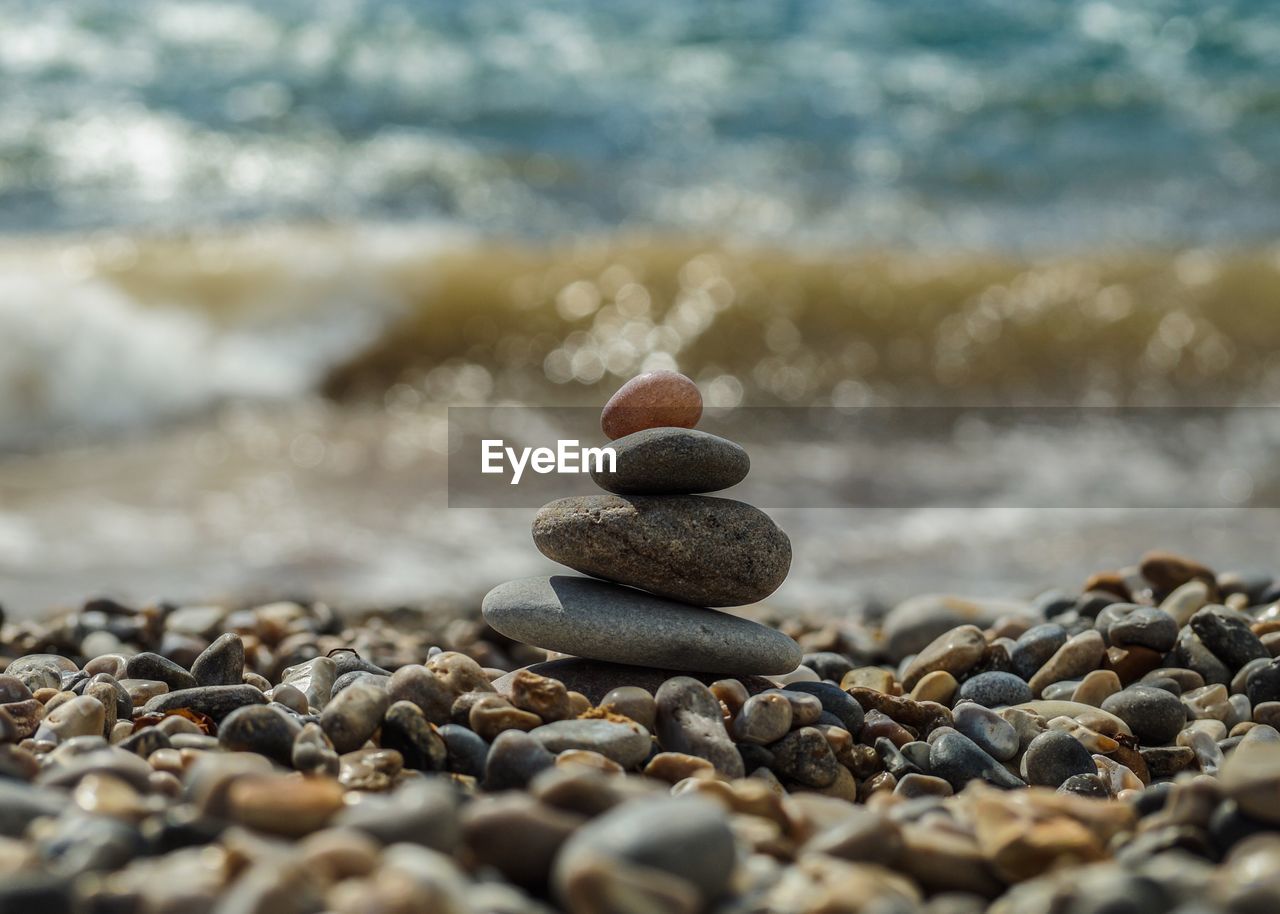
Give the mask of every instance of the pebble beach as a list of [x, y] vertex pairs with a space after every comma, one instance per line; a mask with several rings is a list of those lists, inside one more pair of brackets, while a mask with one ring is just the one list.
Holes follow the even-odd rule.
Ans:
[[782, 615], [766, 602], [789, 572], [791, 542], [758, 508], [705, 494], [734, 484], [750, 470], [740, 446], [695, 429], [702, 406], [689, 380], [664, 371], [634, 379], [605, 408], [602, 424], [620, 456], [614, 472], [595, 475], [603, 494], [559, 500], [536, 513], [534, 546], [576, 573], [498, 584], [476, 612], [347, 614], [322, 602], [130, 605], [98, 597], [65, 614], [0, 624], [0, 913], [362, 914], [566, 912], [570, 914], [707, 914], [1246, 912], [1275, 910], [1280, 888], [1280, 577], [1210, 568], [1190, 557], [1152, 550], [1130, 567], [1100, 570], [1072, 592], [1049, 591], [1033, 599], [976, 601], [935, 595], [906, 599], [879, 615]]

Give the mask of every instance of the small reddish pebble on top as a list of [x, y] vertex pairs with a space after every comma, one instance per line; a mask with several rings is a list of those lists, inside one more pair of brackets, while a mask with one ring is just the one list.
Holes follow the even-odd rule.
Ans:
[[694, 428], [702, 415], [702, 400], [699, 390], [692, 380], [677, 372], [662, 370], [639, 375], [626, 383], [611, 397], [602, 410], [601, 427], [607, 437], [612, 440], [649, 428], [662, 427]]

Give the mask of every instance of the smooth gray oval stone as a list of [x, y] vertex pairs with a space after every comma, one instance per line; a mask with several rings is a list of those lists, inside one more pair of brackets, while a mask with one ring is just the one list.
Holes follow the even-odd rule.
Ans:
[[551, 752], [558, 754], [567, 750], [576, 749], [596, 751], [627, 769], [635, 768], [648, 757], [651, 747], [651, 736], [640, 724], [616, 722], [602, 719], [571, 719], [552, 722], [531, 730], [529, 734]]
[[728, 488], [742, 481], [750, 470], [750, 460], [745, 449], [732, 441], [704, 432], [685, 428], [660, 427], [645, 429], [615, 440], [609, 445], [615, 452], [614, 472], [595, 468], [591, 473], [593, 480], [606, 491], [622, 495], [668, 495], [712, 492]]
[[771, 594], [785, 580], [792, 558], [790, 539], [763, 512], [742, 502], [699, 495], [621, 497], [614, 494], [560, 499], [541, 508], [533, 522], [534, 543], [545, 556], [585, 574], [635, 587], [654, 594], [698, 606], [735, 606], [758, 602]]
[[488, 625], [509, 638], [556, 651], [597, 660], [669, 669], [734, 674], [784, 674], [796, 669], [802, 654], [800, 646], [785, 634], [752, 621], [716, 611], [692, 607], [605, 582], [569, 576], [524, 578], [497, 586], [484, 599], [481, 610]]

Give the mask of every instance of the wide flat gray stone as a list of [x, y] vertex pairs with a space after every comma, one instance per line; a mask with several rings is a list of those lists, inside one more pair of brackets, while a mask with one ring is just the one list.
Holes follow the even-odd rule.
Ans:
[[785, 674], [797, 668], [802, 652], [798, 644], [785, 634], [755, 622], [705, 608], [693, 607], [602, 581], [568, 576], [526, 578], [505, 583], [491, 590], [482, 603], [483, 617], [495, 630], [515, 640], [584, 658], [672, 670], [682, 670], [729, 674]]
[[577, 571], [699, 607], [744, 605], [764, 599], [785, 580], [792, 556], [789, 538], [762, 511], [739, 501], [703, 496], [637, 496], [597, 495], [560, 499], [541, 508], [533, 521], [533, 541], [544, 555]]
[[742, 481], [750, 470], [750, 459], [745, 449], [732, 441], [704, 432], [686, 428], [663, 427], [646, 429], [615, 440], [609, 445], [616, 453], [614, 472], [597, 468], [592, 471], [592, 479], [606, 491], [622, 495], [664, 495], [705, 493], [726, 489]]

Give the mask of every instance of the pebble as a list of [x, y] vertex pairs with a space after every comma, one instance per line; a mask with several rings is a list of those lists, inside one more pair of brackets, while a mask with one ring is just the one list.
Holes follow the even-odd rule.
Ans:
[[1067, 641], [1070, 635], [1062, 625], [1055, 623], [1043, 623], [1031, 627], [1016, 640], [1014, 648], [1010, 654], [1011, 670], [1024, 680], [1029, 680]]
[[554, 865], [553, 882], [557, 899], [573, 914], [609, 910], [618, 911], [700, 911], [725, 891], [734, 870], [735, 843], [726, 812], [718, 805], [703, 798], [682, 796], [625, 805], [595, 818], [568, 839]]
[[978, 674], [961, 683], [955, 697], [957, 701], [970, 701], [989, 708], [1014, 705], [1031, 701], [1033, 697], [1030, 686], [1020, 677], [1012, 672], [992, 671]]
[[1028, 683], [1034, 695], [1040, 695], [1046, 686], [1064, 680], [1081, 677], [1097, 668], [1106, 655], [1106, 646], [1100, 633], [1092, 628], [1071, 638], [1051, 656], [1049, 660], [1032, 676]]
[[649, 732], [636, 723], [602, 719], [559, 720], [530, 730], [530, 735], [552, 753], [558, 754], [570, 750], [578, 749], [596, 752], [612, 760], [626, 769], [633, 769], [641, 765], [650, 755], [651, 739]]
[[971, 780], [982, 779], [995, 786], [1007, 789], [1025, 786], [1025, 782], [1011, 773], [972, 740], [963, 734], [951, 728], [941, 728], [930, 735], [929, 773], [944, 779], [958, 791]]
[[1232, 671], [1202, 641], [1191, 627], [1187, 626], [1180, 631], [1177, 643], [1169, 658], [1173, 663], [1191, 670], [1200, 676], [1205, 683], [1229, 683], [1232, 677]]
[[1122, 683], [1116, 673], [1110, 670], [1094, 670], [1085, 676], [1071, 694], [1070, 700], [1079, 703], [1099, 707], [1104, 700], [1122, 689]]
[[787, 685], [786, 691], [812, 695], [818, 699], [824, 712], [831, 714], [846, 730], [855, 736], [860, 732], [864, 719], [863, 707], [849, 694], [838, 687], [829, 683], [817, 682], [796, 682]]
[[916, 701], [931, 701], [949, 705], [955, 696], [960, 684], [951, 673], [940, 670], [924, 675], [911, 691], [909, 696]]
[[366, 683], [355, 683], [337, 694], [325, 707], [320, 718], [320, 725], [340, 756], [364, 745], [378, 727], [389, 705], [389, 697], [385, 689]]
[[788, 733], [792, 724], [792, 704], [782, 692], [767, 692], [748, 698], [733, 721], [732, 732], [735, 742], [767, 745], [780, 739]]
[[282, 681], [296, 688], [304, 694], [310, 707], [322, 711], [329, 701], [337, 675], [337, 666], [331, 657], [317, 657], [303, 663], [286, 668], [282, 674]]
[[981, 629], [973, 625], [963, 625], [949, 630], [936, 638], [915, 656], [902, 673], [902, 685], [904, 689], [911, 689], [928, 673], [943, 670], [959, 678], [977, 664], [986, 650], [987, 644]]
[[106, 708], [95, 698], [87, 696], [79, 696], [64, 702], [48, 713], [36, 733], [36, 739], [50, 739], [57, 742], [64, 742], [78, 736], [99, 736], [103, 734], [106, 721]]
[[510, 881], [530, 891], [545, 892], [552, 865], [561, 847], [584, 822], [584, 817], [551, 807], [527, 795], [507, 794], [494, 797], [487, 797], [468, 804], [461, 816], [462, 841], [472, 858], [481, 865], [493, 867]]
[[1012, 725], [990, 709], [971, 701], [962, 701], [953, 708], [954, 727], [997, 760], [1006, 761], [1014, 757], [1020, 747], [1020, 742], [1017, 732]]
[[291, 714], [269, 705], [249, 705], [233, 711], [224, 718], [218, 732], [219, 745], [229, 751], [241, 751], [256, 752], [286, 765], [291, 765], [294, 743], [303, 727]]
[[742, 758], [726, 731], [719, 703], [705, 685], [689, 677], [676, 677], [665, 682], [656, 694], [655, 735], [662, 749], [705, 758], [723, 775], [730, 778], [741, 777], [745, 774]]
[[1091, 752], [1072, 735], [1061, 730], [1047, 730], [1034, 738], [1027, 747], [1022, 764], [1023, 774], [1029, 784], [1057, 788], [1074, 775], [1096, 774], [1096, 767]]
[[244, 678], [245, 649], [241, 637], [237, 634], [229, 632], [218, 637], [196, 659], [191, 668], [191, 674], [200, 686], [233, 685], [240, 684]]
[[591, 475], [597, 485], [609, 492], [620, 495], [675, 495], [713, 492], [728, 488], [742, 481], [750, 470], [750, 461], [746, 451], [735, 443], [711, 434], [685, 428], [664, 427], [646, 429], [615, 440], [611, 446], [616, 454], [614, 469], [610, 472], [607, 465], [592, 468]]
[[257, 830], [289, 837], [306, 835], [321, 828], [342, 808], [344, 791], [337, 781], [325, 778], [304, 778], [297, 776], [250, 775], [237, 778], [227, 787], [226, 811], [234, 821]]
[[1176, 642], [1179, 627], [1173, 616], [1163, 610], [1152, 607], [1138, 606], [1112, 624], [1107, 631], [1107, 637], [1112, 644], [1124, 646], [1140, 646], [1150, 648], [1162, 653], [1171, 649]]
[[525, 669], [514, 671], [504, 685], [504, 690], [500, 693], [519, 709], [535, 714], [543, 721], [558, 721], [575, 716], [566, 687], [559, 681], [549, 677], [544, 677]]
[[439, 727], [438, 732], [446, 745], [448, 770], [479, 779], [483, 777], [489, 751], [489, 744], [482, 738], [466, 727], [454, 724], [446, 724]]
[[409, 701], [396, 701], [389, 706], [383, 717], [380, 741], [382, 746], [396, 751], [400, 754], [404, 767], [416, 771], [440, 771], [445, 769], [448, 758], [446, 743], [433, 724], [429, 722], [418, 705]]
[[[713, 613], [623, 587], [586, 578], [557, 576], [522, 579], [497, 586], [483, 600], [484, 619], [496, 630], [513, 639], [584, 658], [663, 669], [735, 674], [754, 673], [787, 673], [796, 667], [802, 654], [799, 644], [779, 631], [727, 613]], [[571, 687], [590, 696], [579, 684]]]
[[1160, 745], [1172, 742], [1182, 728], [1186, 718], [1185, 710], [1179, 698], [1164, 690], [1142, 685], [1133, 685], [1107, 698], [1101, 705], [1101, 709], [1120, 718], [1144, 744]]
[[128, 658], [125, 678], [157, 681], [165, 683], [170, 691], [176, 691], [196, 688], [199, 684], [191, 673], [167, 658], [154, 653], [143, 652]]
[[824, 734], [818, 729], [811, 727], [803, 727], [788, 734], [769, 748], [775, 761], [771, 769], [780, 776], [808, 787], [819, 788], [830, 786], [837, 778], [840, 766]]
[[615, 714], [619, 714], [634, 720], [647, 730], [653, 731], [656, 717], [656, 704], [653, 694], [646, 689], [635, 686], [623, 686], [611, 690], [603, 696], [599, 704], [602, 710]]
[[672, 427], [692, 429], [697, 425], [702, 413], [702, 398], [695, 383], [684, 375], [671, 371], [662, 370], [641, 374], [627, 381], [606, 403], [601, 414], [601, 429], [609, 439], [616, 440], [646, 429]]
[[595, 495], [559, 499], [540, 509], [533, 523], [534, 544], [547, 557], [580, 572], [693, 606], [727, 607], [755, 603], [770, 595], [784, 581], [791, 564], [791, 546], [788, 538], [764, 512], [742, 502], [706, 496], [639, 496]]
[[221, 686], [205, 686], [168, 692], [150, 700], [141, 708], [144, 714], [155, 714], [187, 708], [219, 721], [236, 709], [249, 704], [266, 704], [266, 697], [261, 691], [251, 685], [225, 685]]
[[483, 780], [485, 789], [491, 791], [522, 789], [540, 772], [554, 766], [556, 756], [529, 733], [519, 730], [508, 730], [501, 733], [492, 741], [486, 757]]
[[309, 774], [323, 774], [336, 778], [340, 769], [339, 757], [328, 737], [318, 723], [308, 722], [302, 728], [295, 738], [291, 751], [290, 762], [296, 770]]
[[1240, 614], [1220, 606], [1207, 606], [1194, 614], [1188, 624], [1205, 646], [1230, 670], [1238, 669], [1250, 661], [1259, 658], [1269, 658], [1270, 654], [1250, 628], [1248, 620]]

